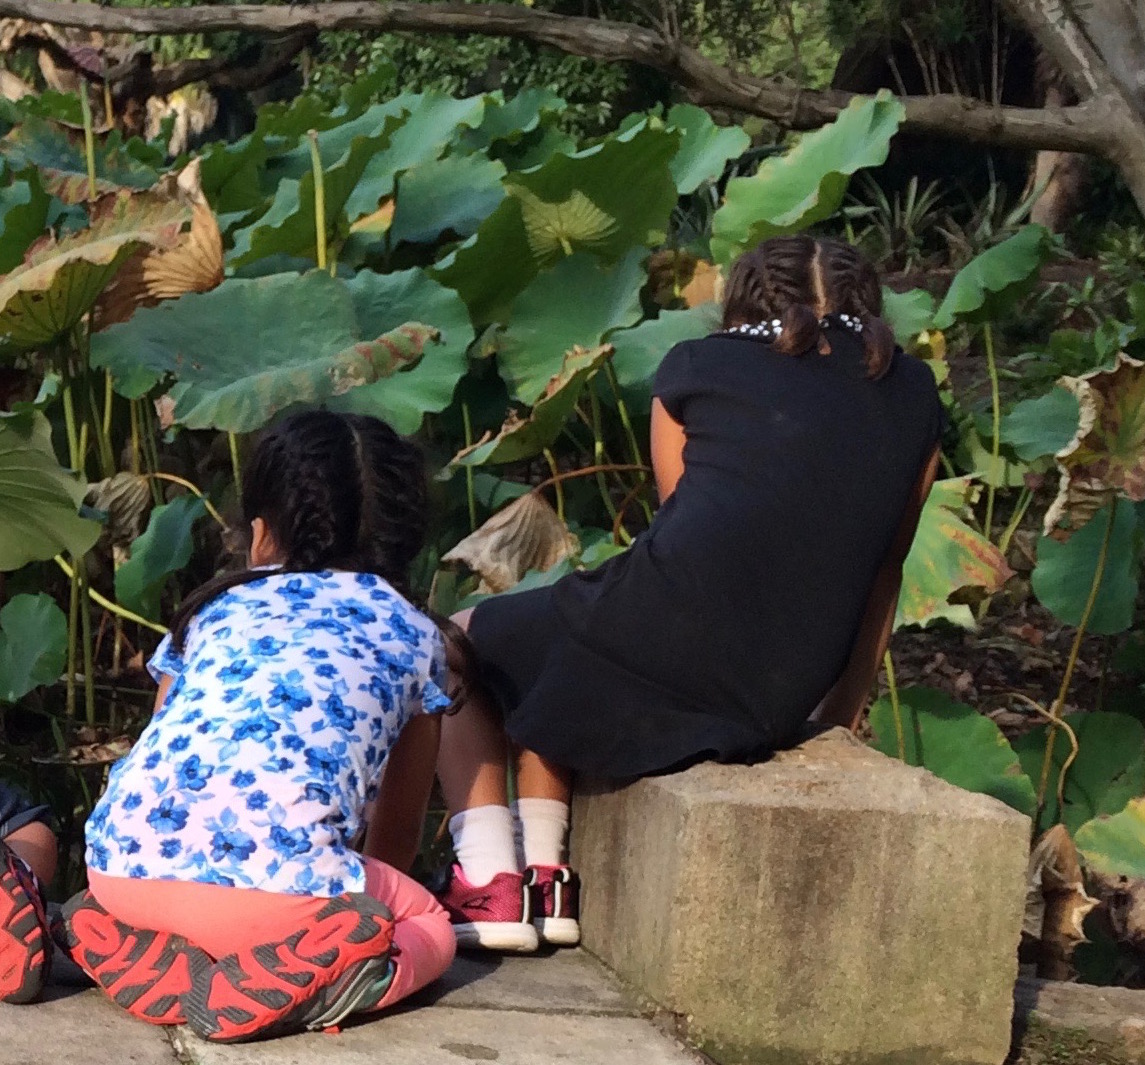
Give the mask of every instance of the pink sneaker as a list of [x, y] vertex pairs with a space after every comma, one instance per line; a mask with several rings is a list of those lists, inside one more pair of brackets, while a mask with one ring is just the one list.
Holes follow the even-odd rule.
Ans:
[[532, 920], [542, 942], [558, 946], [575, 946], [580, 942], [579, 911], [580, 880], [578, 875], [568, 866], [536, 866], [528, 868], [524, 874], [526, 884], [531, 894]]
[[450, 916], [460, 949], [480, 949], [524, 953], [535, 952], [539, 945], [538, 933], [531, 920], [530, 891], [520, 873], [500, 873], [487, 885], [475, 887], [467, 881], [460, 865], [456, 864], [444, 872], [449, 881], [435, 886], [434, 894]]

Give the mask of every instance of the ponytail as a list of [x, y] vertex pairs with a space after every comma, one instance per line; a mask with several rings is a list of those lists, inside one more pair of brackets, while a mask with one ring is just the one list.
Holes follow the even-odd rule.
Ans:
[[784, 310], [781, 318], [779, 332], [772, 344], [775, 350], [786, 355], [801, 356], [820, 344], [821, 326], [819, 317], [806, 305], [792, 304]]

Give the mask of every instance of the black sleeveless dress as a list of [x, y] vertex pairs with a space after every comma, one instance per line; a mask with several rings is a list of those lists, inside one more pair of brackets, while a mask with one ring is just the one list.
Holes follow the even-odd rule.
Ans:
[[941, 431], [942, 414], [933, 373], [922, 362], [899, 351], [888, 374], [876, 383], [865, 376], [862, 339], [838, 318], [824, 324], [831, 354], [782, 355], [757, 336], [722, 334], [674, 346], [658, 369], [654, 392], [686, 432], [685, 470], [674, 493], [630, 549], [593, 571], [569, 575], [549, 587], [485, 600], [475, 608], [469, 629], [486, 681], [500, 703], [511, 739], [558, 764], [596, 777], [621, 778], [664, 771], [702, 760], [753, 761], [797, 741], [809, 717], [846, 665], [876, 574], [897, 531], [910, 492]]

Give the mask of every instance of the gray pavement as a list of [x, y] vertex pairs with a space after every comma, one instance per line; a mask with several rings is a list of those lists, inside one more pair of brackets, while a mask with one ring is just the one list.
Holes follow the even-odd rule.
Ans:
[[311, 1034], [240, 1046], [215, 1046], [202, 1042], [185, 1029], [157, 1029], [130, 1019], [94, 990], [62, 983], [51, 986], [43, 1003], [21, 1007], [0, 1005], [0, 1065], [103, 1065], [407, 1065], [454, 1065], [494, 1061], [505, 1065], [695, 1065], [699, 1059], [661, 1031], [600, 965], [580, 951], [563, 951], [550, 955], [504, 958], [486, 955], [460, 958], [444, 979], [389, 1015], [346, 1027], [339, 1035]]

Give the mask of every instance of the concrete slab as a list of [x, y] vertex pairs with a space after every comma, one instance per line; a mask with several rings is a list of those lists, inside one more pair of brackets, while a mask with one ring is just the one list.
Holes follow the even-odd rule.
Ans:
[[66, 988], [50, 988], [44, 1002], [29, 1006], [0, 1005], [0, 1065], [149, 1065], [178, 1065], [178, 1059], [165, 1031], [134, 1020], [121, 1011], [96, 990], [77, 991]]
[[486, 954], [459, 955], [448, 973], [435, 985], [412, 1000], [413, 1005], [437, 1004], [451, 1007], [511, 1010], [578, 1015], [633, 1015], [638, 1012], [635, 1002], [623, 989], [618, 980], [593, 958], [582, 951], [561, 950], [556, 952], [523, 957], [502, 957]]
[[545, 1015], [520, 1011], [464, 1009], [439, 1006], [430, 1010], [409, 1010], [347, 1029], [338, 1035], [313, 1034], [248, 1045], [218, 1046], [204, 1043], [182, 1028], [175, 1034], [174, 1043], [185, 1065], [379, 1065], [462, 1065], [469, 1062], [497, 1062], [501, 1065], [549, 1065], [558, 1061], [565, 1065], [696, 1065], [698, 1059], [643, 1019], [627, 1017]]

